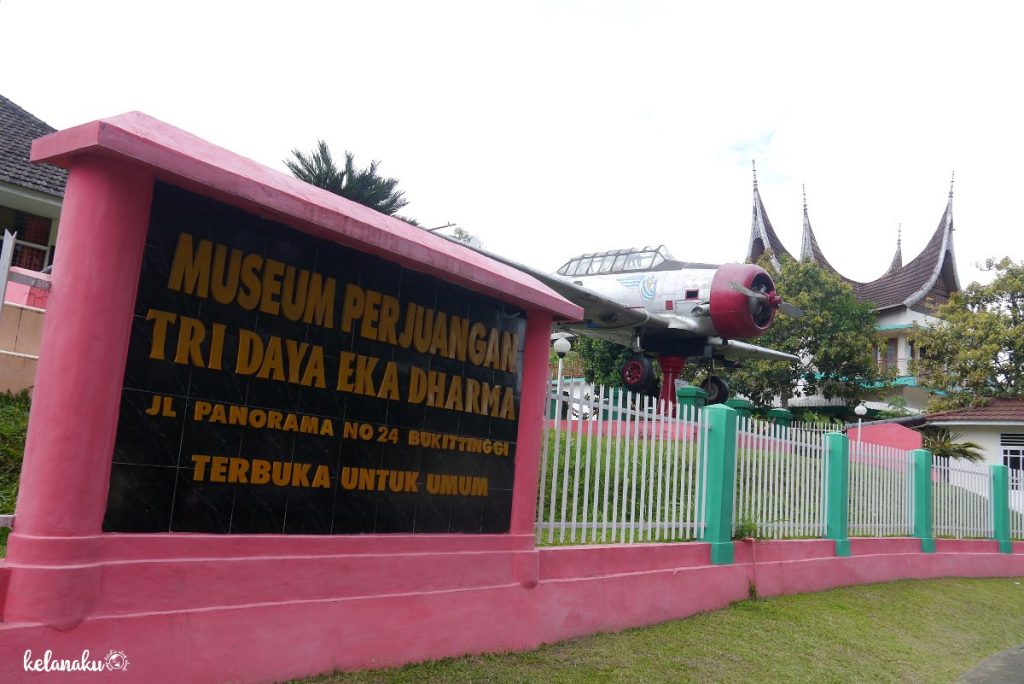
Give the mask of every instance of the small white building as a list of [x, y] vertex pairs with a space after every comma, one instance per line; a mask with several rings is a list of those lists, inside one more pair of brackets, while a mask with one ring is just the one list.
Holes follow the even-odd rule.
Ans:
[[945, 428], [962, 435], [962, 440], [975, 442], [981, 447], [987, 463], [1008, 465], [1012, 471], [1021, 471], [1024, 463], [1024, 399], [990, 399], [987, 406], [935, 413], [927, 416], [927, 425]]

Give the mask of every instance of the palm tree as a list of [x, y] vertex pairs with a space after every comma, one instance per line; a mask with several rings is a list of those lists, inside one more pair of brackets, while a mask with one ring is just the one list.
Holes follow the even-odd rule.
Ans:
[[981, 452], [982, 447], [976, 443], [969, 441], [959, 441], [964, 436], [960, 433], [953, 432], [945, 428], [929, 426], [921, 430], [923, 438], [923, 448], [928, 450], [936, 457], [963, 459], [975, 462], [984, 461], [984, 456]]
[[[372, 161], [368, 167], [361, 169], [355, 167], [353, 154], [346, 150], [344, 169], [338, 168], [325, 141], [319, 140], [315, 149], [307, 155], [296, 148], [292, 150], [293, 159], [283, 161], [296, 178], [388, 215], [395, 215], [397, 211], [408, 204], [403, 191], [397, 190], [398, 179], [377, 176], [378, 161]], [[398, 216], [404, 220], [416, 224], [412, 220]]]

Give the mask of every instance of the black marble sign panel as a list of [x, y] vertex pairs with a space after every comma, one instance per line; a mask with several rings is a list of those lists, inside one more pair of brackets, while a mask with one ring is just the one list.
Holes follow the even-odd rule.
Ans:
[[229, 534], [502, 533], [509, 529], [526, 321], [523, 310], [464, 288], [160, 182], [156, 184], [131, 333], [104, 526], [107, 532], [200, 532]]

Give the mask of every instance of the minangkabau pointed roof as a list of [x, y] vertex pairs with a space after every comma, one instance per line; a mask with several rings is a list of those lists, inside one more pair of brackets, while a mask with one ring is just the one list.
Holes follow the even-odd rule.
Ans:
[[771, 250], [771, 261], [776, 270], [780, 268], [778, 257], [783, 254], [790, 256], [775, 232], [768, 217], [759, 193], [755, 165], [753, 171], [753, 189], [754, 197], [751, 234], [747, 252], [749, 261], [756, 262], [766, 251]]
[[[953, 242], [952, 183], [947, 206], [933, 235], [920, 254], [904, 266], [902, 262], [901, 236], [898, 240], [896, 253], [887, 271], [878, 279], [868, 282], [858, 282], [843, 276], [826, 259], [819, 246], [810, 223], [805, 196], [804, 205], [804, 220], [801, 245], [801, 260], [812, 260], [842, 278], [851, 285], [858, 300], [872, 302], [878, 310], [904, 306], [920, 312], [928, 312], [933, 305], [944, 304], [952, 293], [961, 290], [956, 270]], [[758, 189], [755, 174], [753, 216], [747, 261], [755, 261], [770, 247], [773, 253], [772, 264], [778, 269], [778, 257], [784, 255], [792, 257], [771, 227]]]

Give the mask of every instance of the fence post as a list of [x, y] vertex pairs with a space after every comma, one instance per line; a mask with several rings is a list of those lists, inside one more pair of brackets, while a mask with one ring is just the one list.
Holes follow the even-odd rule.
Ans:
[[707, 443], [702, 452], [701, 472], [705, 473], [704, 492], [706, 502], [702, 541], [709, 542], [711, 547], [711, 563], [716, 564], [732, 564], [734, 559], [734, 547], [732, 542], [737, 422], [737, 412], [728, 406], [718, 404], [703, 409], [708, 424]]
[[992, 487], [991, 503], [993, 512], [993, 538], [999, 542], [999, 549], [1001, 553], [1012, 553], [1012, 547], [1010, 525], [1009, 492], [1009, 471], [1007, 465], [993, 464], [990, 467]]
[[851, 548], [848, 533], [849, 507], [849, 440], [845, 434], [831, 432], [824, 435], [827, 458], [826, 490], [827, 494], [826, 527], [826, 538], [835, 540], [835, 556], [851, 556]]
[[772, 408], [767, 413], [767, 417], [781, 427], [790, 427], [793, 415], [792, 412], [784, 408]]
[[914, 470], [913, 482], [914, 490], [914, 536], [921, 540], [921, 551], [925, 553], [935, 553], [936, 546], [933, 531], [933, 513], [932, 496], [933, 492], [932, 467], [932, 455], [930, 451], [923, 449], [911, 450]]
[[676, 391], [677, 403], [681, 406], [689, 406], [696, 409], [704, 408], [707, 395], [705, 391], [699, 387], [688, 385], [680, 386]]

